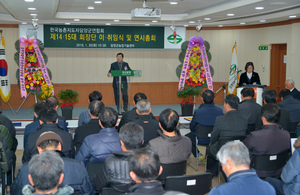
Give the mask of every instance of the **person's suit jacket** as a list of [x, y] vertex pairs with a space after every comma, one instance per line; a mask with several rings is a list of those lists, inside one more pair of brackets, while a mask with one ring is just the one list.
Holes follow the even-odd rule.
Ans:
[[246, 136], [246, 132], [248, 127], [248, 119], [245, 117], [239, 114], [238, 111], [233, 110], [228, 112], [225, 115], [217, 117], [214, 126], [213, 130], [211, 134], [210, 144], [211, 144], [210, 148], [213, 155], [215, 155], [218, 151], [218, 143], [219, 139], [225, 138], [229, 138], [239, 136]]
[[[272, 155], [279, 154], [286, 151], [290, 150], [290, 135], [288, 131], [282, 130], [281, 129], [279, 125], [265, 125], [259, 130], [251, 132], [244, 141], [244, 143], [247, 147], [249, 150], [251, 158], [253, 154], [256, 155]], [[280, 175], [282, 169], [278, 169], [278, 170], [271, 171], [257, 170], [256, 171], [259, 177], [270, 177], [278, 175]]]
[[300, 100], [300, 93], [295, 87], [292, 91], [292, 94], [293, 98]]
[[246, 99], [240, 103], [238, 107], [238, 111], [241, 115], [245, 116], [248, 120], [248, 124], [255, 124], [256, 129], [257, 128], [260, 127], [261, 113], [261, 106], [255, 102], [255, 99]]
[[283, 108], [289, 111], [290, 115], [290, 122], [300, 122], [300, 100], [298, 100], [292, 97], [292, 95], [287, 95], [282, 101], [278, 103], [278, 106], [281, 108]]
[[242, 83], [249, 84], [254, 84], [252, 83], [256, 82], [256, 84], [261, 84], [260, 79], [258, 73], [254, 72], [252, 73], [252, 77], [249, 83], [247, 76], [247, 72], [245, 72], [241, 74], [239, 82], [239, 86], [241, 86], [244, 84]]
[[[113, 64], [112, 62], [109, 72], [110, 74], [112, 70], [120, 70], [119, 67], [119, 66], [118, 62], [114, 62]], [[131, 69], [128, 64], [127, 62], [122, 62], [122, 66], [121, 70], [131, 70]], [[124, 87], [127, 87], [127, 78], [128, 77], [125, 76], [121, 77], [121, 85], [122, 83]], [[118, 85], [119, 81], [119, 77], [114, 77], [113, 80], [113, 86], [115, 89]]]

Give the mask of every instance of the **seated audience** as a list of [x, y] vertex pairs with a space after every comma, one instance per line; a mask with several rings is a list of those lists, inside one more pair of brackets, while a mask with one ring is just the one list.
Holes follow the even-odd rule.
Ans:
[[295, 123], [300, 122], [300, 100], [296, 99], [292, 97], [292, 93], [287, 89], [283, 89], [285, 90], [281, 90], [281, 93], [280, 91], [279, 96], [281, 100], [282, 101], [278, 103], [278, 106], [281, 108], [283, 108], [289, 111], [290, 115], [290, 122]]
[[[49, 106], [49, 107], [53, 109], [57, 112], [58, 107], [59, 103], [58, 99], [54, 96], [50, 96], [52, 97], [48, 97], [46, 101], [46, 102]], [[66, 124], [66, 119], [63, 117], [58, 115], [58, 124], [62, 126], [65, 131], [69, 132]]]
[[[283, 130], [291, 131], [290, 130], [290, 116], [289, 111], [283, 108], [281, 108], [279, 120], [278, 124], [281, 126]], [[274, 104], [276, 103], [277, 95], [276, 91], [272, 89], [268, 89], [264, 91], [262, 95], [264, 106], [265, 104], [274, 103]], [[261, 125], [259, 126], [262, 126], [263, 125], [261, 120], [260, 120]]]
[[[244, 143], [250, 151], [251, 159], [252, 160], [253, 155], [274, 155], [283, 153], [290, 150], [290, 135], [288, 131], [282, 130], [278, 124], [280, 113], [280, 109], [278, 105], [274, 104], [267, 104], [262, 107], [262, 116], [263, 126], [258, 130], [250, 133], [244, 141]], [[282, 168], [281, 169], [269, 171], [265, 170], [256, 170], [258, 176], [263, 178], [266, 177], [275, 177], [280, 175]]]
[[281, 180], [274, 178], [269, 177], [265, 179], [275, 188], [277, 195], [299, 195], [300, 193], [300, 138], [299, 136], [294, 145], [295, 150], [292, 156], [282, 170], [281, 176]]
[[[128, 189], [131, 193], [128, 194], [135, 195], [162, 195], [167, 192], [164, 190], [161, 182], [156, 180], [162, 172], [162, 166], [160, 166], [159, 156], [153, 151], [147, 148], [144, 148], [139, 150], [135, 151], [133, 155], [129, 156], [128, 160], [130, 173], [130, 178], [137, 183]], [[172, 191], [169, 191], [168, 194], [177, 195], [184, 195], [184, 193]]]
[[[224, 114], [223, 113], [222, 109], [217, 107], [213, 102], [214, 102], [214, 94], [211, 90], [207, 90], [202, 93], [202, 97], [201, 97], [203, 104], [201, 104], [197, 110], [195, 110], [190, 126], [191, 133], [185, 136], [191, 138], [192, 142], [196, 144], [196, 135], [195, 137], [196, 126], [214, 126], [215, 121], [218, 116], [222, 116]], [[207, 145], [210, 143], [210, 139], [202, 138], [197, 137], [198, 141], [198, 143], [203, 145]], [[192, 151], [194, 156], [196, 157], [196, 151], [195, 147], [192, 147]]]
[[90, 118], [89, 122], [78, 127], [75, 131], [74, 142], [76, 149], [76, 153], [77, 153], [81, 146], [84, 140], [88, 135], [95, 134], [100, 133], [98, 132], [102, 129], [101, 128], [99, 124], [99, 116], [100, 110], [104, 108], [104, 104], [101, 101], [95, 100], [90, 103], [88, 113], [89, 111], [90, 117]]
[[217, 117], [214, 126], [213, 130], [211, 134], [210, 144], [207, 148], [206, 153], [208, 155], [207, 162], [207, 172], [211, 172], [214, 176], [218, 176], [218, 162], [216, 159], [216, 155], [220, 147], [219, 144], [220, 139], [229, 138], [233, 138], [242, 136], [246, 136], [246, 132], [248, 127], [248, 119], [240, 114], [237, 110], [238, 108], [239, 98], [235, 95], [230, 94], [225, 97], [224, 106], [225, 115]]
[[[147, 97], [144, 93], [140, 93], [140, 92], [135, 94], [133, 102], [134, 108], [129, 111], [125, 112], [122, 116], [122, 117], [118, 126], [118, 130], [119, 129], [125, 124], [129, 122], [133, 122], [133, 121], [137, 120], [137, 119], [139, 116], [136, 111], [137, 108], [136, 107], [137, 102], [142, 99], [147, 99]], [[152, 116], [154, 120], [155, 118], [151, 112], [150, 115], [151, 116]]]
[[[36, 142], [36, 146], [39, 153], [40, 154], [46, 151], [50, 151], [50, 150], [54, 151], [60, 155], [64, 163], [64, 171], [63, 169], [64, 178], [62, 182], [58, 187], [62, 187], [67, 185], [71, 186], [74, 190], [79, 192], [82, 194], [90, 194], [90, 195], [94, 194], [94, 189], [93, 185], [88, 176], [87, 170], [86, 169], [81, 162], [76, 160], [64, 157], [64, 156], [61, 150], [63, 146], [63, 142], [59, 135], [53, 132], [50, 131], [42, 133]], [[10, 194], [15, 195], [21, 194], [23, 188], [26, 184], [30, 184], [28, 177], [29, 170], [28, 169], [28, 162], [25, 162], [20, 168], [17, 176], [10, 188]]]
[[242, 142], [238, 141], [231, 141], [222, 146], [218, 153], [217, 152], [217, 157], [221, 163], [222, 169], [228, 178], [227, 183], [218, 186], [214, 188], [210, 191], [209, 195], [231, 195], [236, 194], [251, 195], [255, 194], [256, 195], [276, 195], [274, 188], [270, 184], [265, 181], [261, 180], [253, 169], [249, 169], [250, 160], [249, 155], [249, 151]]
[[24, 142], [23, 140], [24, 148], [25, 148], [28, 136], [32, 133], [36, 131], [39, 126], [41, 125], [39, 121], [39, 116], [41, 111], [45, 109], [49, 109], [49, 105], [45, 102], [37, 102], [34, 107], [34, 118], [35, 118], [33, 122], [27, 125], [26, 125], [24, 133]]
[[94, 185], [95, 183], [96, 190], [102, 190], [103, 187], [112, 186], [114, 188], [118, 188], [118, 185], [123, 184], [122, 188], [124, 191], [124, 184], [130, 186], [133, 182], [129, 175], [128, 161], [128, 157], [133, 154], [133, 151], [142, 147], [143, 143], [144, 131], [142, 127], [136, 124], [130, 122], [125, 124], [120, 130], [119, 134], [122, 152], [114, 152], [112, 156], [106, 158], [104, 164], [100, 169], [94, 180]]
[[9, 132], [11, 138], [13, 142], [11, 151], [15, 152], [17, 148], [18, 142], [16, 138], [16, 130], [12, 123], [12, 121], [4, 115], [3, 116], [2, 111], [0, 111], [0, 124], [1, 124], [7, 128]]
[[171, 109], [166, 109], [159, 115], [159, 125], [160, 129], [159, 132], [160, 136], [152, 140], [150, 140], [148, 146], [159, 155], [160, 161], [163, 164], [180, 163], [178, 162], [186, 161], [189, 157], [191, 153], [191, 148], [192, 144], [190, 139], [185, 136], [181, 136], [181, 135], [177, 127], [179, 123], [179, 116], [177, 112]]
[[99, 114], [99, 122], [102, 129], [98, 134], [89, 135], [85, 138], [83, 143], [80, 148], [75, 158], [83, 162], [87, 166], [88, 163], [104, 162], [107, 157], [112, 156], [112, 153], [121, 151], [121, 147], [120, 142], [119, 135], [115, 128], [118, 118], [118, 113], [113, 109], [109, 107], [104, 107]]
[[136, 105], [136, 111], [138, 115], [138, 119], [133, 122], [143, 127], [144, 131], [144, 147], [147, 146], [148, 142], [153, 139], [159, 136], [158, 130], [159, 128], [159, 123], [151, 114], [151, 105], [149, 101], [145, 99], [141, 99], [143, 100], [139, 100]]
[[289, 90], [290, 90], [290, 91], [292, 94], [293, 98], [298, 99], [300, 100], [300, 92], [295, 88], [295, 84], [293, 79], [289, 79], [285, 81], [285, 88]]
[[39, 118], [40, 126], [34, 133], [32, 133], [28, 136], [22, 159], [22, 163], [28, 162], [31, 158], [33, 155], [38, 154], [38, 151], [35, 144], [37, 140], [41, 134], [48, 131], [52, 131], [60, 136], [63, 141], [64, 145], [62, 149], [63, 154], [67, 157], [72, 158], [74, 158], [75, 154], [75, 151], [71, 134], [63, 130], [61, 126], [57, 124], [58, 120], [58, 116], [57, 112], [53, 109], [49, 109], [47, 110], [45, 109], [40, 112]]
[[[88, 109], [85, 111], [80, 113], [78, 121], [78, 127], [89, 122], [91, 118], [89, 111], [89, 109]], [[96, 100], [101, 101], [102, 99], [102, 94], [98, 91], [93, 91], [93, 92], [89, 94], [89, 96], [88, 100], [89, 104], [93, 101]]]
[[255, 129], [260, 127], [260, 123], [261, 107], [260, 105], [256, 103], [255, 99], [253, 99], [255, 94], [254, 90], [251, 88], [246, 87], [242, 89], [241, 93], [241, 97], [242, 101], [238, 106], [238, 111], [241, 115], [245, 116], [248, 120], [248, 133], [255, 130]]
[[64, 166], [64, 162], [58, 154], [53, 151], [46, 151], [41, 154], [36, 155], [31, 159], [28, 166], [29, 170], [28, 178], [31, 185], [25, 185], [22, 191], [23, 195], [40, 194], [66, 195], [73, 194], [74, 191], [72, 187], [67, 186], [60, 188], [57, 187], [63, 182], [64, 177], [63, 170]]

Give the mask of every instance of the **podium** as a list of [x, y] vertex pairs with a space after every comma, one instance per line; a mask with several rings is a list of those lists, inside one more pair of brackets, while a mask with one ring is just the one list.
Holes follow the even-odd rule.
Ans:
[[[141, 70], [112, 70], [111, 72], [111, 76], [114, 77], [119, 77], [118, 89], [119, 93], [119, 101], [118, 108], [116, 109], [120, 110], [121, 106], [121, 77], [125, 77], [124, 76], [128, 77], [127, 81], [128, 87], [128, 98], [130, 98], [130, 77], [137, 76], [141, 76]], [[130, 111], [130, 100], [128, 100], [128, 108]]]
[[241, 97], [241, 93], [242, 89], [246, 87], [254, 89], [255, 95], [254, 94], [254, 99], [257, 101], [255, 102], [261, 105], [263, 104], [262, 94], [264, 90], [266, 87], [267, 86], [263, 85], [249, 84], [251, 85], [246, 85], [240, 86], [236, 88], [237, 90], [237, 96], [238, 96], [240, 101], [242, 101]]

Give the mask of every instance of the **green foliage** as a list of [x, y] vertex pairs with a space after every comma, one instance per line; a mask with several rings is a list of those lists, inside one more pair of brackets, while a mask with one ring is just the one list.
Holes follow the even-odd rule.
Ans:
[[63, 90], [59, 91], [59, 93], [57, 95], [59, 99], [64, 100], [68, 100], [76, 102], [78, 102], [78, 97], [79, 95], [77, 91], [69, 89], [65, 89], [67, 90]]
[[186, 98], [192, 96], [196, 96], [200, 94], [202, 90], [202, 89], [201, 85], [200, 87], [197, 87], [187, 86], [182, 89], [177, 91], [177, 96], [181, 98]]

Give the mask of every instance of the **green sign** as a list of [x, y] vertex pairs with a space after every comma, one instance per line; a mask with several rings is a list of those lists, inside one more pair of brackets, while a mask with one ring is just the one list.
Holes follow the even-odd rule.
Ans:
[[132, 27], [122, 26], [98, 26], [66, 25], [44, 25], [44, 44], [46, 48], [121, 48], [125, 49], [140, 48], [164, 48], [164, 27], [138, 27], [130, 26]]
[[268, 50], [268, 46], [260, 46], [259, 45], [258, 50]]
[[111, 76], [141, 76], [141, 70], [112, 70], [111, 72]]

